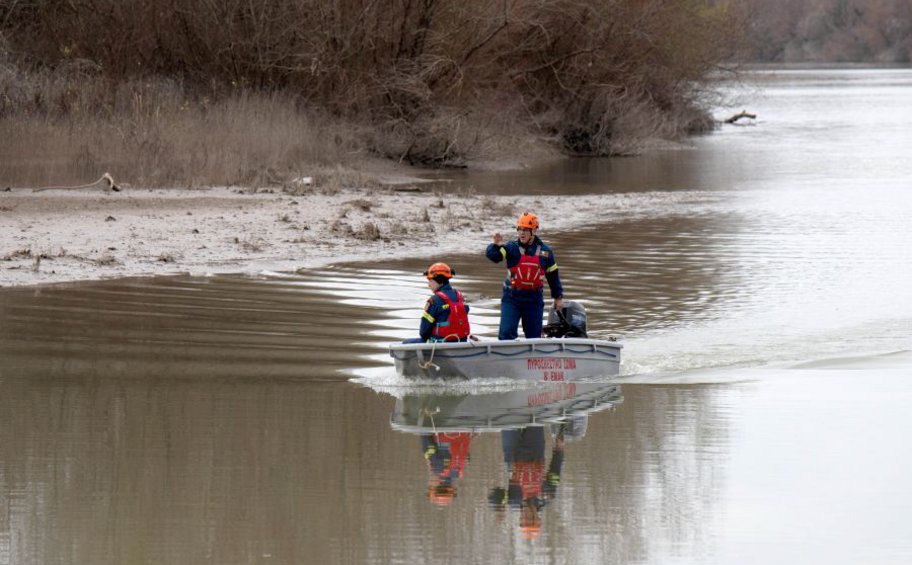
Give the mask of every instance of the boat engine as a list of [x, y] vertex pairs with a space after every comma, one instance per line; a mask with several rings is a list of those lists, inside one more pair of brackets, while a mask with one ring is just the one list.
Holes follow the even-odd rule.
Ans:
[[587, 317], [585, 309], [581, 303], [574, 301], [563, 301], [563, 307], [559, 311], [551, 308], [548, 315], [548, 324], [543, 327], [543, 335], [546, 337], [587, 337]]
[[566, 442], [576, 441], [583, 438], [586, 434], [589, 419], [587, 415], [578, 415], [568, 418], [565, 422], [551, 424], [551, 432], [552, 438], [561, 438]]

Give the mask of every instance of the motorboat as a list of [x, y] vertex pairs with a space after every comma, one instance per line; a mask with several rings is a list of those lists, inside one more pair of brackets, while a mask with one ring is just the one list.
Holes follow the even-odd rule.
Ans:
[[399, 376], [407, 378], [441, 379], [503, 378], [539, 382], [561, 382], [614, 376], [619, 375], [622, 344], [616, 341], [574, 337], [542, 338], [507, 340], [471, 340], [464, 342], [447, 342], [400, 344], [390, 344], [389, 350]]
[[561, 310], [551, 309], [541, 338], [506, 340], [479, 340], [473, 336], [466, 341], [391, 344], [389, 350], [399, 376], [408, 378], [439, 379], [503, 378], [537, 382], [560, 382], [617, 376], [619, 372], [622, 344], [613, 339], [601, 340], [589, 338], [587, 332], [587, 315], [583, 305], [575, 301], [567, 301]]

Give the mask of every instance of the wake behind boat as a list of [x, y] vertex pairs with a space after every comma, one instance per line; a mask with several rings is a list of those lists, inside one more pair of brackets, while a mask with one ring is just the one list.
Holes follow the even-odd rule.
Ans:
[[509, 341], [482, 341], [393, 344], [388, 347], [399, 375], [405, 377], [441, 379], [505, 378], [531, 381], [560, 382], [591, 378], [616, 376], [619, 372], [622, 345], [616, 341], [600, 340], [578, 337], [520, 339]]

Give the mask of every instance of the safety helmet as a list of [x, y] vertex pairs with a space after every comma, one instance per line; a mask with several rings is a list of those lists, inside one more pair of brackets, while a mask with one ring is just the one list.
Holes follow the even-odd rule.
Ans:
[[456, 487], [440, 485], [434, 486], [433, 485], [428, 487], [428, 498], [431, 503], [439, 507], [444, 507], [450, 505], [456, 496]]
[[524, 539], [535, 539], [541, 534], [541, 519], [537, 514], [529, 515], [523, 513], [520, 517], [520, 531]]
[[529, 525], [521, 526], [520, 529], [521, 535], [523, 539], [532, 540], [537, 539], [541, 532], [541, 524], [533, 524]]
[[518, 220], [516, 227], [525, 229], [536, 230], [539, 228], [539, 223], [538, 219], [536, 215], [530, 212], [524, 212]]
[[439, 262], [433, 264], [423, 273], [429, 280], [438, 275], [442, 276], [448, 279], [453, 277], [455, 275], [455, 271], [450, 268], [446, 263]]

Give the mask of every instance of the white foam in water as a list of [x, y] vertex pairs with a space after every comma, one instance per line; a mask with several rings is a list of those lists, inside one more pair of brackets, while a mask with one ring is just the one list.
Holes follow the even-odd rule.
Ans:
[[[792, 366], [805, 363], [824, 363], [847, 358], [873, 359], [883, 355], [907, 353], [910, 349], [909, 334], [910, 329], [908, 320], [899, 319], [890, 321], [883, 320], [852, 326], [818, 328], [765, 325], [761, 319], [751, 325], [730, 325], [720, 323], [699, 327], [684, 328], [649, 336], [638, 337], [624, 343], [624, 347], [621, 375], [630, 381], [645, 382], [652, 380], [666, 381], [673, 376], [686, 378], [686, 373], [712, 371], [718, 378], [725, 379], [724, 372], [748, 368]], [[698, 378], [705, 381], [706, 375], [702, 374]]]
[[391, 365], [382, 367], [361, 368], [350, 371], [352, 375], [351, 381], [379, 392], [398, 398], [408, 395], [421, 394], [443, 394], [454, 395], [465, 394], [469, 395], [490, 394], [534, 387], [536, 383], [505, 378], [492, 378], [465, 380], [422, 380], [405, 378], [397, 375], [394, 367]]

